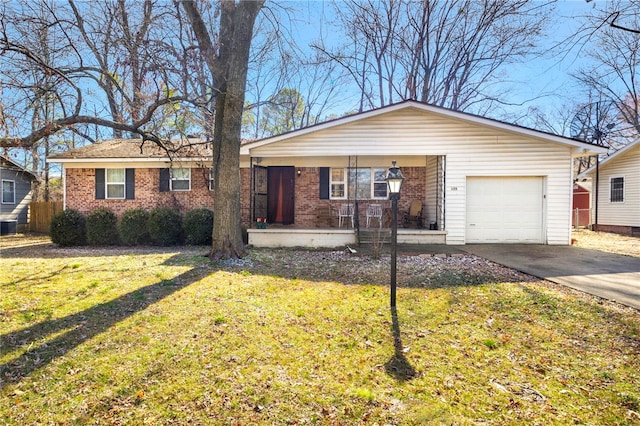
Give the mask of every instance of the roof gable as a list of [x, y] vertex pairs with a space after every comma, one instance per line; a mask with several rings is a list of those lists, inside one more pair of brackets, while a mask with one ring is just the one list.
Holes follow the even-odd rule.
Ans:
[[35, 174], [12, 160], [10, 158], [0, 154], [0, 165], [4, 168], [13, 170], [18, 171], [24, 174], [28, 175], [29, 178], [37, 180], [39, 178]]
[[580, 174], [579, 177], [585, 177], [592, 174], [596, 171], [596, 167], [602, 168], [604, 166], [617, 162], [621, 158], [625, 157], [629, 153], [635, 148], [640, 147], [640, 138], [639, 138], [624, 147], [609, 156], [597, 164], [597, 166], [593, 166]]
[[415, 101], [405, 101], [400, 103], [387, 106], [370, 111], [347, 116], [282, 134], [247, 143], [241, 147], [241, 154], [249, 155], [252, 150], [265, 146], [303, 137], [315, 133], [332, 131], [337, 128], [358, 123], [374, 122], [374, 119], [400, 111], [407, 112], [413, 111], [417, 114], [428, 115], [444, 120], [454, 121], [462, 125], [478, 127], [520, 136], [565, 145], [593, 154], [606, 152], [606, 149], [596, 145], [515, 125], [466, 113], [451, 110]]

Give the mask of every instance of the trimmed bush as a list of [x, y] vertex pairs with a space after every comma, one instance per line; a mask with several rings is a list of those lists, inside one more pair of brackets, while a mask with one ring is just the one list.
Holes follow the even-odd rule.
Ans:
[[183, 223], [185, 242], [192, 245], [210, 245], [212, 240], [213, 220], [213, 213], [210, 209], [203, 208], [188, 211], [185, 215]]
[[59, 246], [66, 247], [86, 244], [86, 223], [85, 218], [78, 210], [69, 209], [61, 212], [53, 217], [50, 228], [50, 235], [53, 243]]
[[91, 245], [114, 245], [118, 244], [119, 240], [117, 224], [117, 218], [114, 212], [107, 208], [101, 207], [88, 214], [86, 218], [86, 227], [87, 243]]
[[147, 211], [141, 208], [137, 208], [127, 210], [123, 213], [118, 226], [121, 242], [127, 245], [143, 245], [149, 243], [150, 239], [147, 225], [149, 214]]
[[162, 207], [157, 207], [150, 211], [147, 223], [148, 230], [151, 242], [156, 245], [165, 246], [181, 244], [183, 238], [182, 219], [181, 215], [177, 212], [168, 208]]

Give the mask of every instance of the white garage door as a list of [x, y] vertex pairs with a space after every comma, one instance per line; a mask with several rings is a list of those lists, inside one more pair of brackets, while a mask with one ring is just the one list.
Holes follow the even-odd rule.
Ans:
[[466, 232], [466, 243], [543, 243], [543, 177], [467, 177]]

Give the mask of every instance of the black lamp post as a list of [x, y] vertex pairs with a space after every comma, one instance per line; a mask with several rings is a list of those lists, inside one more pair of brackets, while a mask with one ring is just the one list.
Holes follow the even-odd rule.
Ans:
[[388, 185], [389, 195], [392, 202], [392, 219], [391, 228], [392, 232], [391, 237], [391, 287], [390, 304], [391, 308], [396, 308], [396, 275], [397, 253], [397, 203], [400, 195], [400, 191], [404, 178], [400, 169], [396, 165], [396, 161], [392, 161], [392, 167], [387, 171], [386, 181]]

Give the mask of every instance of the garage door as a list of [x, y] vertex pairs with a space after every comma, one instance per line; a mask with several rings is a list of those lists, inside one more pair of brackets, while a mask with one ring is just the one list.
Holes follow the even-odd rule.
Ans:
[[543, 177], [467, 177], [466, 238], [466, 243], [543, 243]]

